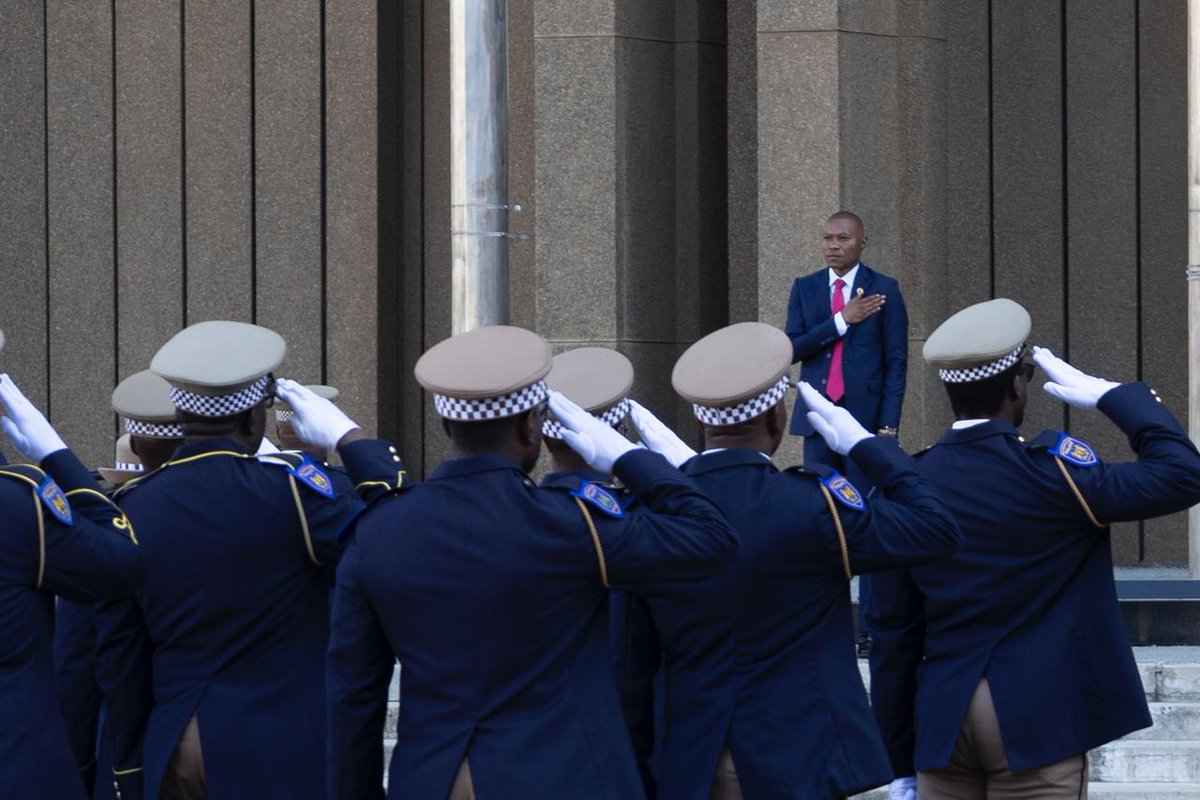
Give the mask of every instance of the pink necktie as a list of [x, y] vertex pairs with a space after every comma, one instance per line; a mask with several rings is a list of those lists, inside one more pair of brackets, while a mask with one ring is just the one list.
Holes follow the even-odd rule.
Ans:
[[[833, 347], [827, 382], [827, 395], [834, 403], [841, 400], [845, 393], [842, 358], [843, 341], [840, 337]], [[835, 315], [846, 307], [843, 292], [844, 280], [837, 279], [833, 285], [831, 303], [832, 313]]]

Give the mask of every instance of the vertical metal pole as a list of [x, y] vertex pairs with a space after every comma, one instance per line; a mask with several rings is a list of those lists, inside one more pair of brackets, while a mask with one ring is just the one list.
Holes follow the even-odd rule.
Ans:
[[[1200, 340], [1200, 0], [1188, 0], [1188, 231], [1189, 241], [1187, 274], [1188, 290], [1188, 383], [1189, 387], [1188, 418], [1189, 434], [1193, 441], [1200, 441]], [[1189, 509], [1189, 573], [1191, 578], [1200, 580], [1200, 505]]]
[[506, 0], [450, 0], [451, 111], [452, 295], [452, 329], [455, 334], [488, 325], [509, 323], [507, 131], [508, 125], [507, 89]]

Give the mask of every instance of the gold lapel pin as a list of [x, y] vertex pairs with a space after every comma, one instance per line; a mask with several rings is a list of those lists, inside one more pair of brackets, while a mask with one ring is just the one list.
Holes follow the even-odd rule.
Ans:
[[861, 297], [864, 293], [864, 291], [862, 287], [860, 287], [856, 289], [856, 297]]

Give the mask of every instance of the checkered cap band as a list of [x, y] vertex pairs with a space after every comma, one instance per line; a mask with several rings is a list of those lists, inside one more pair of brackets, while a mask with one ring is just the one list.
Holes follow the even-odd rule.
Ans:
[[434, 393], [433, 397], [436, 410], [441, 417], [452, 420], [465, 422], [497, 419], [516, 415], [534, 408], [547, 400], [548, 390], [545, 381], [538, 381], [533, 384], [517, 391], [497, 397], [470, 399], [456, 398]]
[[181, 426], [177, 424], [148, 423], [126, 418], [125, 423], [125, 429], [128, 434], [157, 438], [182, 438], [184, 434]]
[[144, 465], [140, 463], [128, 462], [122, 462], [118, 461], [114, 463], [114, 469], [116, 470], [128, 472], [144, 472]]
[[179, 409], [200, 416], [211, 417], [229, 416], [243, 412], [256, 406], [266, 395], [266, 389], [270, 381], [269, 376], [265, 375], [252, 384], [231, 394], [213, 396], [197, 394], [173, 386], [170, 391], [171, 402]]
[[[627, 397], [601, 414], [593, 415], [599, 420], [612, 427], [617, 426], [628, 414], [630, 410], [630, 401]], [[557, 420], [545, 419], [542, 428], [543, 436], [561, 440], [563, 436], [563, 426]]]
[[275, 408], [275, 413], [276, 421], [279, 423], [287, 423], [294, 415], [294, 411], [290, 409]]
[[963, 383], [980, 381], [1001, 373], [1016, 363], [1024, 349], [1023, 344], [1007, 355], [995, 361], [982, 365], [963, 369], [947, 370], [939, 370], [939, 378], [946, 383]]
[[693, 404], [693, 408], [696, 418], [706, 425], [717, 426], [724, 426], [742, 423], [764, 413], [778, 403], [785, 393], [789, 384], [788, 376], [784, 375], [776, 384], [764, 392], [737, 405], [725, 407], [711, 407]]

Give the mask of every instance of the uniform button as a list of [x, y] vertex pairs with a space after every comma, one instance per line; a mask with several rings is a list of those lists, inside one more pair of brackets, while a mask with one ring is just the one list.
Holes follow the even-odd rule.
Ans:
[[831, 359], [832, 358], [832, 354], [831, 353], [827, 353], [827, 359]]
[[394, 462], [400, 462], [401, 459], [398, 456], [394, 455], [392, 457]]
[[389, 446], [388, 448], [389, 452], [394, 454], [397, 452], [394, 446]]
[[1023, 443], [1026, 441], [1025, 437], [1021, 436], [1018, 436], [1018, 440]]

